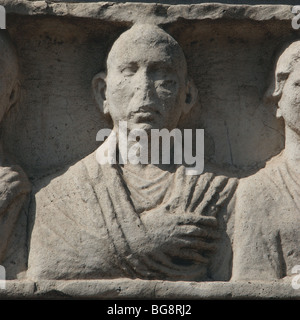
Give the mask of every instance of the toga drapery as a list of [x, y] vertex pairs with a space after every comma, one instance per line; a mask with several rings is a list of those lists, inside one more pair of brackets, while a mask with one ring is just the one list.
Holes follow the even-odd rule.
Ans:
[[[189, 211], [199, 215], [216, 216], [228, 203], [236, 187], [236, 179], [208, 172], [198, 176], [186, 176], [184, 166], [177, 166], [173, 172], [167, 171], [146, 180], [142, 173], [125, 172], [126, 168], [119, 165], [102, 165], [97, 164], [95, 152], [58, 175], [47, 178], [35, 186], [35, 203], [31, 209], [32, 232], [29, 247], [29, 262], [28, 277], [36, 279], [109, 278], [122, 277], [156, 279], [191, 279], [204, 277], [205, 270], [196, 265], [177, 265], [170, 276], [168, 267], [157, 263], [150, 251], [159, 252], [159, 248], [155, 248], [159, 242], [164, 242], [164, 234], [159, 241], [153, 241], [139, 217], [146, 212], [152, 214], [154, 220], [157, 210], [166, 212], [172, 220], [172, 213], [176, 212], [182, 214]], [[131, 178], [126, 180], [125, 176]]]
[[283, 155], [279, 155], [268, 163], [265, 167], [251, 177], [242, 179], [239, 184], [236, 195], [237, 200], [236, 205], [234, 239], [233, 280], [272, 280], [281, 278], [291, 275], [292, 268], [300, 263], [300, 174], [288, 162]]

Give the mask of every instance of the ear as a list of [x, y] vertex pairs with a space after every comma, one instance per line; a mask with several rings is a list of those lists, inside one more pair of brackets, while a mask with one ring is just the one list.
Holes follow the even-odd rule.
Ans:
[[279, 105], [277, 105], [276, 115], [276, 119], [277, 117], [278, 119], [282, 117], [283, 115], [282, 116], [282, 111]]
[[106, 98], [105, 94], [106, 88], [106, 74], [105, 72], [101, 72], [94, 76], [94, 77], [92, 81], [92, 87], [95, 99], [100, 109], [100, 111], [106, 114], [108, 111], [106, 107]]
[[284, 84], [283, 82], [279, 84], [273, 93], [272, 96], [273, 101], [276, 105], [276, 118], [280, 118], [283, 117], [282, 113], [281, 104], [280, 102], [283, 88]]
[[192, 107], [196, 104], [198, 97], [198, 91], [194, 83], [190, 78], [187, 82], [186, 89], [186, 97], [184, 105], [183, 113], [186, 114], [187, 114], [191, 111]]

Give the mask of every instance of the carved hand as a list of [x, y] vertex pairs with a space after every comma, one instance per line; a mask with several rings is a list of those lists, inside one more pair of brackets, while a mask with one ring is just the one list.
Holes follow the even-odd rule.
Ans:
[[153, 259], [152, 267], [160, 268], [167, 273], [169, 277], [173, 277], [178, 279], [182, 277], [195, 278], [200, 278], [205, 276], [210, 255], [216, 250], [216, 240], [220, 237], [217, 228], [217, 220], [213, 217], [201, 216], [194, 213], [185, 213], [180, 215], [175, 213], [161, 212], [146, 212], [141, 216], [141, 220], [146, 228], [149, 241], [147, 245], [142, 248], [143, 252]]

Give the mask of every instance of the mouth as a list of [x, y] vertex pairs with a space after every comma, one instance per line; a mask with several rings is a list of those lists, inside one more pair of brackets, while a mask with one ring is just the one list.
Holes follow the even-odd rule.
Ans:
[[136, 111], [132, 113], [132, 116], [139, 122], [149, 122], [153, 121], [155, 116], [159, 116], [160, 114], [160, 112], [153, 107], [151, 106], [145, 106], [141, 107]]
[[139, 122], [150, 122], [154, 120], [154, 117], [153, 113], [149, 112], [138, 112], [134, 114], [136, 115], [135, 116], [134, 118]]

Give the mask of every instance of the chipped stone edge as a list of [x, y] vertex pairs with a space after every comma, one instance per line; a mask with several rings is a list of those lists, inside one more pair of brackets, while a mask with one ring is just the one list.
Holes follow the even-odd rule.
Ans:
[[286, 281], [260, 282], [247, 281], [241, 282], [177, 282], [149, 280], [113, 279], [111, 280], [43, 280], [35, 282], [31, 281], [21, 281], [15, 280], [7, 281], [6, 290], [0, 290], [0, 300], [13, 299], [104, 299], [108, 300], [127, 299], [189, 299], [197, 300], [218, 299], [273, 299], [300, 300], [300, 290], [296, 290], [292, 288], [291, 283]]
[[173, 5], [145, 3], [121, 3], [109, 2], [87, 3], [63, 3], [65, 2], [53, 3], [42, 1], [10, 0], [0, 0], [0, 5], [4, 6], [8, 14], [26, 15], [33, 16], [52, 16], [82, 18], [97, 19], [105, 21], [124, 22], [129, 22], [133, 23], [141, 21], [153, 20], [158, 23], [169, 23], [174, 22], [180, 19], [189, 20], [216, 20], [220, 19], [235, 20], [270, 21], [270, 20], [283, 21], [290, 21], [294, 16], [291, 11], [292, 5], [236, 5], [213, 3], [209, 3], [189, 5]]

